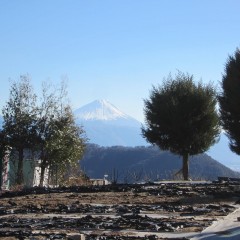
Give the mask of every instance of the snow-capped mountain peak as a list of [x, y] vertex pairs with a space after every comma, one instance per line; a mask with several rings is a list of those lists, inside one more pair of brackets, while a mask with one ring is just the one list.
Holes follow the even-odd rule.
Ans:
[[146, 145], [146, 142], [141, 135], [141, 123], [132, 117], [126, 114], [121, 111], [111, 103], [105, 100], [96, 100], [74, 111], [76, 123], [83, 127], [89, 140], [89, 142], [97, 144], [101, 146], [111, 146], [115, 145], [130, 146], [137, 146]]
[[126, 118], [124, 119], [130, 118], [126, 114], [122, 112], [117, 108], [109, 102], [106, 100], [96, 100], [74, 111], [74, 113], [77, 119], [88, 120], [115, 120], [121, 118]]

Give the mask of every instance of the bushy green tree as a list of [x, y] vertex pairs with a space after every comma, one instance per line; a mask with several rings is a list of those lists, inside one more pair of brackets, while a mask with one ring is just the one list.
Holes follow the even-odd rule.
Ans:
[[220, 111], [221, 119], [221, 123], [229, 139], [230, 143], [230, 149], [234, 152], [239, 155], [240, 153], [240, 50], [237, 48], [233, 56], [229, 56], [225, 66], [225, 71], [223, 75], [221, 84], [222, 86], [222, 91], [219, 96]]
[[65, 83], [63, 81], [59, 88], [55, 88], [48, 84], [44, 84], [42, 90], [42, 97], [40, 102], [37, 126], [38, 126], [38, 133], [39, 141], [38, 143], [40, 155], [40, 186], [43, 186], [44, 177], [46, 169], [56, 167], [58, 171], [58, 183], [71, 164], [72, 165], [77, 164], [81, 158], [85, 147], [85, 138], [83, 129], [75, 124], [74, 118], [70, 107], [67, 100], [67, 91]]
[[39, 102], [38, 111], [37, 123], [38, 143], [37, 145], [39, 154], [40, 168], [40, 186], [43, 186], [44, 176], [46, 168], [48, 168], [50, 163], [50, 158], [49, 153], [47, 150], [47, 143], [52, 136], [54, 131], [54, 126], [53, 122], [54, 122], [58, 114], [59, 110], [59, 97], [56, 89], [55, 88], [54, 90], [52, 85], [47, 83], [43, 83], [42, 86], [42, 94]]
[[49, 155], [50, 163], [49, 161], [50, 168], [57, 168], [58, 183], [64, 183], [65, 175], [69, 172], [66, 170], [75, 167], [79, 164], [79, 160], [82, 158], [85, 148], [86, 139], [84, 135], [85, 133], [82, 128], [76, 125], [74, 119], [72, 111], [70, 106], [66, 106], [60, 117], [53, 122], [53, 133], [46, 143], [46, 150]]
[[209, 149], [209, 147], [215, 143], [220, 132], [218, 115], [216, 109], [217, 98], [216, 97], [216, 93], [212, 85], [204, 85], [201, 83], [195, 84], [193, 80], [193, 76], [179, 72], [176, 76], [175, 79], [169, 76], [162, 86], [154, 87], [150, 94], [150, 98], [144, 101], [145, 105], [144, 112], [147, 126], [142, 129], [143, 135], [149, 142], [157, 145], [163, 150], [168, 150], [183, 157], [183, 166], [182, 171], [184, 180], [188, 180], [189, 176], [189, 156], [202, 153]]
[[14, 82], [11, 87], [9, 99], [3, 109], [3, 120], [4, 118], [3, 126], [3, 130], [7, 143], [9, 147], [17, 152], [18, 156], [17, 161], [18, 161], [17, 170], [17, 176], [16, 180], [17, 184], [23, 184], [23, 169], [24, 149], [32, 149], [36, 142], [36, 96], [33, 92], [33, 89], [30, 83], [29, 76], [25, 75], [20, 76], [20, 82]]

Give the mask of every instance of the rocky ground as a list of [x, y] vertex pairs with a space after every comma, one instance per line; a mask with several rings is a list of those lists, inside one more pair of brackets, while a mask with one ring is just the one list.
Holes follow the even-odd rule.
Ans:
[[147, 239], [151, 240], [156, 239], [188, 239], [196, 233], [198, 233], [209, 226], [215, 221], [229, 214], [239, 207], [240, 192], [239, 183], [232, 181], [228, 182], [202, 183], [169, 183], [163, 182], [156, 184], [128, 185], [118, 185], [83, 187], [75, 187], [51, 189], [36, 188], [23, 190], [18, 192], [3, 192], [0, 197], [0, 239], [79, 239], [83, 240], [98, 239]]

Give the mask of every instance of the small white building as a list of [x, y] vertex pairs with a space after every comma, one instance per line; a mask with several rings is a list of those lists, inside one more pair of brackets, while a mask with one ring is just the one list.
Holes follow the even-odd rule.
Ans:
[[90, 179], [91, 184], [95, 186], [100, 186], [112, 184], [111, 183], [107, 178], [108, 178], [108, 175], [104, 175], [104, 178], [102, 179]]

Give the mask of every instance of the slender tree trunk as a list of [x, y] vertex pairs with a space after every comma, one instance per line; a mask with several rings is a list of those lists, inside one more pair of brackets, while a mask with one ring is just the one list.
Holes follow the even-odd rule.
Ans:
[[23, 184], [24, 177], [23, 174], [23, 156], [24, 158], [23, 149], [21, 148], [19, 149], [18, 150], [18, 161], [17, 176], [16, 183], [19, 184]]
[[41, 161], [40, 168], [41, 169], [40, 174], [39, 187], [43, 187], [44, 178], [46, 166], [47, 159], [45, 158], [47, 157], [45, 152], [42, 146], [41, 151], [40, 157]]
[[39, 187], [43, 187], [44, 178], [45, 170], [45, 166], [41, 166], [41, 170], [40, 177]]
[[183, 169], [182, 167], [183, 178], [185, 181], [189, 180], [189, 156], [188, 154], [184, 154], [183, 157]]

